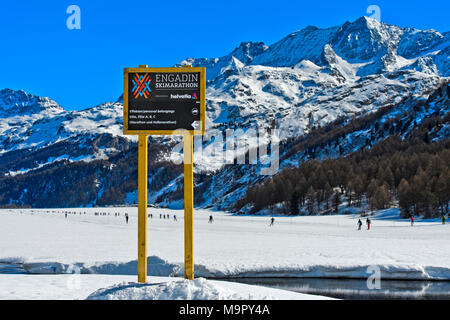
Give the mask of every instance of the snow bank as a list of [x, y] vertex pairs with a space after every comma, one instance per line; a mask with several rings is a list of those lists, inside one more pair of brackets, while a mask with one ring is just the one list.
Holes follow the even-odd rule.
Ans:
[[277, 289], [270, 289], [262, 287], [225, 282], [207, 280], [203, 278], [198, 278], [192, 281], [183, 279], [159, 283], [151, 283], [141, 284], [133, 282], [120, 284], [104, 289], [100, 289], [88, 296], [87, 300], [247, 300], [302, 299], [328, 299], [323, 297], [296, 293]]
[[[244, 297], [230, 290], [218, 286], [203, 278], [199, 278], [192, 281], [186, 280], [175, 281], [166, 283], [154, 284], [125, 283], [113, 286], [109, 288], [97, 290], [86, 299], [91, 300], [181, 300], [216, 300], [239, 299], [244, 299]], [[252, 297], [245, 297], [247, 300]]]
[[[287, 267], [274, 266], [270, 267], [251, 267], [231, 268], [227, 270], [220, 270], [197, 264], [195, 264], [195, 277], [218, 278], [272, 278], [276, 277], [291, 278], [317, 278], [366, 279], [372, 274], [368, 272], [370, 267], [379, 267], [382, 279], [401, 280], [450, 280], [450, 268], [418, 265], [346, 265], [342, 266], [328, 265], [302, 265]], [[137, 259], [129, 262], [110, 262], [91, 264], [81, 263], [67, 264], [56, 262], [26, 262], [21, 265], [28, 274], [65, 274], [69, 273], [84, 274], [125, 275], [137, 275]], [[149, 276], [174, 277], [182, 277], [184, 273], [184, 267], [182, 263], [171, 263], [156, 256], [152, 256], [147, 259]]]
[[[57, 262], [24, 262], [22, 265], [27, 272], [31, 274], [60, 274], [69, 273], [92, 274], [130, 275], [135, 275], [137, 272], [137, 260], [126, 262], [107, 262], [91, 264], [89, 263], [78, 263], [68, 264]], [[178, 264], [174, 264], [155, 256], [151, 256], [147, 258], [148, 269], [151, 271], [148, 275], [157, 276], [172, 276], [178, 274], [180, 267]]]

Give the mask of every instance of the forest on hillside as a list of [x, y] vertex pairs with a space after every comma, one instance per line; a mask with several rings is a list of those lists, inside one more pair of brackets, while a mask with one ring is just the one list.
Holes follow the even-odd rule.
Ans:
[[[287, 140], [280, 148], [282, 161], [298, 155], [298, 166], [288, 166], [275, 176], [270, 177], [247, 189], [245, 196], [236, 203], [234, 210], [255, 213], [265, 211], [290, 215], [307, 214], [327, 214], [351, 208], [361, 212], [385, 209], [393, 206], [400, 207], [402, 217], [416, 216], [435, 217], [449, 213], [450, 191], [450, 138], [444, 129], [450, 126], [450, 110], [448, 112], [449, 88], [446, 82], [441, 88], [431, 95], [427, 101], [401, 102], [381, 108], [375, 112], [348, 120], [338, 119], [324, 127], [315, 128], [304, 138]], [[348, 136], [357, 131], [365, 132], [366, 140], [357, 151], [345, 153], [342, 147]], [[336, 150], [334, 157], [329, 151]]]
[[245, 206], [250, 204], [252, 214], [265, 209], [273, 210], [280, 207], [282, 213], [291, 215], [306, 214], [313, 215], [337, 212], [344, 201], [350, 206], [375, 210], [385, 209], [395, 205], [401, 207], [401, 216], [420, 215], [426, 217], [434, 217], [448, 213], [450, 197], [450, 138], [436, 142], [428, 141], [426, 132], [422, 132], [421, 136], [404, 141], [399, 135], [392, 136], [371, 148], [358, 151], [346, 157], [336, 159], [310, 160], [302, 163], [297, 167], [285, 168], [282, 172], [258, 185], [249, 188], [244, 198], [237, 203], [236, 209], [240, 210]]

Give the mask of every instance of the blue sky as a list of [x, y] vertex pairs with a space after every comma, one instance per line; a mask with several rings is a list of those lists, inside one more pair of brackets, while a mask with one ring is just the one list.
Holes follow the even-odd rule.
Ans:
[[[187, 57], [219, 57], [230, 52], [243, 41], [263, 41], [266, 45], [270, 45], [290, 33], [310, 25], [328, 27], [356, 20], [359, 16], [367, 15], [366, 10], [369, 5], [378, 5], [381, 10], [381, 21], [403, 27], [430, 28], [443, 32], [450, 31], [449, 18], [450, 2], [441, 0], [417, 1], [319, 1], [270, 1], [262, 0], [254, 1], [236, 0], [220, 1], [175, 0], [165, 1], [159, 0], [95, 1], [73, 0], [37, 1], [27, 0], [23, 1], [1, 1], [0, 8], [1, 49], [0, 54], [0, 88], [22, 89], [33, 94], [51, 97], [68, 110], [77, 110], [91, 107], [106, 101], [115, 101], [122, 92], [123, 68], [144, 64], [161, 67], [171, 66]], [[81, 30], [68, 30], [66, 20], [71, 15], [66, 13], [67, 7], [74, 4], [81, 8]]]

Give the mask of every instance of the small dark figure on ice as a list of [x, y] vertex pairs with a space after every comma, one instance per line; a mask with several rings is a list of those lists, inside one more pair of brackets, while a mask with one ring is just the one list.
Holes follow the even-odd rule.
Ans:
[[359, 218], [357, 223], [358, 227], [358, 230], [361, 230], [362, 224], [361, 218], [360, 220]]
[[269, 226], [273, 226], [274, 224], [274, 219], [272, 216], [270, 224], [269, 225]]
[[127, 213], [125, 215], [126, 223], [128, 224], [129, 217]]
[[410, 218], [411, 222], [411, 226], [415, 225], [414, 224], [414, 217], [412, 214]]
[[213, 223], [214, 219], [213, 221], [213, 216], [211, 215], [210, 214], [208, 223]]
[[368, 217], [366, 220], [367, 228], [367, 230], [370, 230], [371, 221]]
[[445, 225], [445, 222], [446, 218], [444, 214], [443, 213], [441, 218], [442, 220], [442, 224]]

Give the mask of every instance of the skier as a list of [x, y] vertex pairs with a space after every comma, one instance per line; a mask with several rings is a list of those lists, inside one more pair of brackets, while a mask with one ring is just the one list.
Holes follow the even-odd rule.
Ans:
[[174, 215], [174, 221], [177, 221], [177, 218], [175, 214]]
[[368, 217], [366, 220], [367, 228], [367, 230], [370, 230], [370, 227], [371, 221]]
[[126, 222], [128, 225], [128, 222], [129, 218], [127, 212], [125, 215]]
[[160, 214], [160, 219], [162, 219], [162, 214]]
[[446, 218], [444, 214], [443, 213], [441, 218], [442, 220], [442, 224], [445, 225], [445, 222]]
[[67, 220], [67, 213], [65, 213], [65, 217]]
[[414, 224], [414, 217], [412, 214], [410, 218], [411, 220], [411, 226], [415, 225]]
[[360, 218], [357, 223], [358, 227], [358, 230], [361, 230], [362, 222]]
[[274, 224], [274, 219], [272, 216], [271, 221], [269, 226], [273, 226]]
[[213, 221], [213, 216], [211, 215], [210, 214], [208, 223], [213, 223], [214, 219]]

